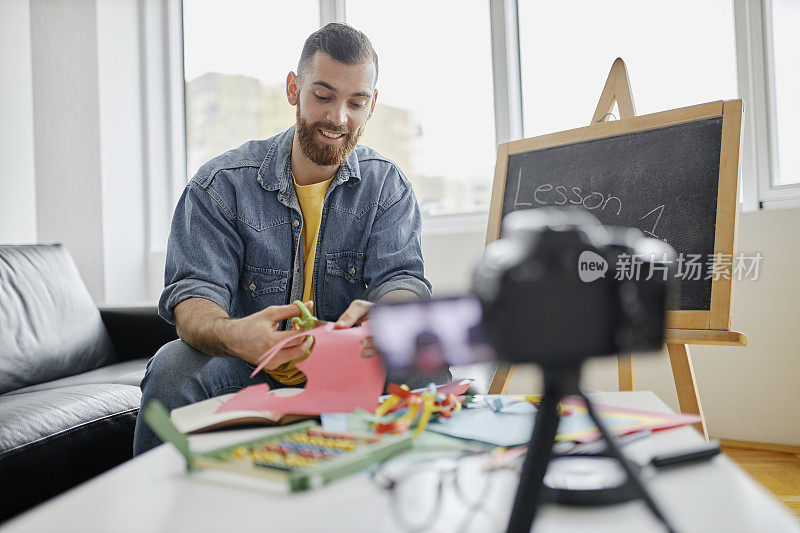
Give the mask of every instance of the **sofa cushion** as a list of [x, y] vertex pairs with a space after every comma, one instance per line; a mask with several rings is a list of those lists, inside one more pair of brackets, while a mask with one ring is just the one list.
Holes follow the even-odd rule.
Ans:
[[7, 394], [0, 396], [0, 509], [0, 521], [5, 519], [103, 472], [132, 457], [132, 438], [141, 394], [138, 386], [119, 384], [85, 384], [21, 394]]
[[3, 422], [0, 426], [0, 460], [16, 451], [22, 451], [25, 447], [48, 445], [48, 439], [69, 434], [74, 438], [91, 440], [93, 431], [92, 425], [99, 420], [118, 414], [137, 410], [141, 399], [141, 392], [138, 386], [115, 384], [86, 384], [22, 394], [7, 394], [0, 396], [0, 418]]
[[74, 263], [64, 245], [0, 245], [0, 329], [3, 333], [0, 337], [0, 394], [34, 384], [41, 383], [94, 369], [116, 361], [114, 350], [98, 311], [81, 279]]
[[100, 383], [130, 385], [138, 387], [144, 376], [148, 359], [142, 358], [113, 364], [83, 373], [55, 380], [26, 387], [0, 395], [0, 399], [8, 396], [87, 384], [102, 384]]

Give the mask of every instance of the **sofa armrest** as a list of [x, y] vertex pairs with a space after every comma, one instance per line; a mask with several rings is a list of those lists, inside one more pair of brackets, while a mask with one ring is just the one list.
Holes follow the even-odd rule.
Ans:
[[102, 320], [107, 330], [120, 361], [149, 357], [153, 356], [160, 347], [169, 342], [178, 338], [175, 327], [169, 324], [158, 315], [157, 306], [145, 306], [143, 307], [100, 307], [100, 312]]

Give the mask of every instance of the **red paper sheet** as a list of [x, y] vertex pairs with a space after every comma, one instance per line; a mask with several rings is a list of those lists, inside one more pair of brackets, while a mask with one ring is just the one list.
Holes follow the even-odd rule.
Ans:
[[266, 354], [253, 374], [254, 376], [289, 341], [299, 336], [312, 335], [315, 340], [310, 355], [303, 361], [296, 363], [296, 367], [306, 375], [307, 381], [304, 389], [300, 392], [282, 389], [271, 391], [266, 384], [253, 385], [242, 390], [218, 408], [216, 412], [247, 410], [266, 410], [284, 414], [302, 414], [315, 415], [323, 413], [351, 412], [358, 408], [372, 412], [376, 407], [385, 382], [385, 373], [378, 357], [362, 358], [360, 354], [362, 349], [361, 340], [370, 335], [367, 323], [360, 327], [334, 330], [332, 324], [327, 324], [308, 331], [302, 331], [281, 341]]

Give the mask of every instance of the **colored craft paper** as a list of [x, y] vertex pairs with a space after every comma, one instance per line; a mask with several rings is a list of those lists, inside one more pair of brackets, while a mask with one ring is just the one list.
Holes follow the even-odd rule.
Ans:
[[[501, 398], [504, 403], [509, 403], [499, 413], [487, 408], [464, 409], [449, 419], [442, 419], [429, 423], [428, 430], [464, 439], [474, 440], [502, 446], [513, 446], [527, 444], [530, 439], [534, 422], [536, 409], [529, 403], [510, 403], [513, 399], [507, 396]], [[647, 429], [655, 431], [700, 422], [699, 416], [693, 415], [656, 413], [601, 405], [594, 405], [609, 432], [616, 435], [621, 435]], [[600, 434], [587, 412], [583, 401], [578, 398], [568, 397], [561, 403], [573, 412], [569, 415], [561, 417], [556, 440], [561, 441], [590, 442], [599, 438]]]
[[314, 336], [314, 343], [309, 357], [296, 363], [296, 367], [306, 375], [307, 380], [304, 389], [291, 389], [290, 397], [281, 393], [287, 389], [271, 391], [266, 384], [253, 385], [240, 391], [218, 408], [216, 412], [248, 410], [267, 410], [279, 413], [317, 415], [323, 413], [334, 413], [351, 412], [358, 408], [370, 411], [375, 409], [385, 382], [385, 374], [379, 357], [361, 358], [362, 340], [370, 335], [366, 322], [362, 327], [333, 330], [333, 324], [326, 324], [309, 331], [302, 331], [283, 340], [266, 353], [253, 375], [260, 371], [283, 346], [295, 338], [307, 335]]
[[499, 446], [514, 446], [526, 444], [530, 441], [534, 418], [532, 411], [536, 411], [532, 405], [528, 404], [531, 409], [529, 413], [498, 413], [487, 408], [477, 408], [463, 409], [451, 418], [433, 421], [428, 424], [427, 430], [459, 438], [483, 442]]
[[[615, 435], [623, 435], [646, 429], [656, 431], [673, 428], [700, 422], [701, 418], [697, 415], [662, 413], [644, 411], [604, 405], [594, 405], [596, 410], [610, 432]], [[562, 418], [559, 426], [557, 440], [563, 441], [590, 442], [602, 437], [589, 416], [583, 400], [576, 397], [568, 397], [561, 403], [573, 411], [572, 415]], [[569, 420], [572, 416], [576, 416], [574, 420]]]
[[[469, 379], [463, 379], [461, 380], [456, 380], [440, 385], [436, 386], [436, 394], [442, 394], [446, 396], [452, 394], [458, 398], [467, 392], [469, 385], [475, 380]], [[408, 405], [407, 399], [403, 399], [392, 407], [389, 412], [392, 412], [403, 408]], [[414, 389], [410, 392], [421, 394], [427, 391], [426, 387], [425, 388]], [[382, 402], [391, 396], [391, 394], [387, 394], [380, 397], [378, 400]], [[387, 391], [391, 393], [391, 390]]]
[[[474, 380], [470, 379], [463, 379], [461, 380], [456, 380], [437, 386], [436, 389], [437, 394], [442, 394], [446, 395], [451, 393], [458, 397], [466, 393], [469, 386]], [[421, 393], [426, 390], [422, 388], [420, 389], [414, 389], [413, 392]]]

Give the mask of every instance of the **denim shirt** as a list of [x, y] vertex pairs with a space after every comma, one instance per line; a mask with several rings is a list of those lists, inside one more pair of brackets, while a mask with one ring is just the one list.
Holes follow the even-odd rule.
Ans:
[[[196, 297], [213, 301], [234, 318], [246, 316], [272, 305], [283, 305], [302, 297], [304, 281], [302, 234], [303, 219], [291, 177], [290, 158], [295, 127], [272, 138], [249, 142], [217, 157], [202, 166], [184, 190], [174, 213], [166, 254], [165, 287], [159, 302], [159, 313], [168, 323], [175, 324], [174, 307], [183, 300]], [[358, 145], [338, 170], [325, 196], [314, 265], [313, 290], [316, 317], [330, 321], [336, 320], [353, 299], [378, 300], [392, 290], [410, 290], [422, 299], [430, 297], [431, 286], [424, 276], [421, 248], [421, 215], [411, 185], [395, 164], [368, 148]]]

